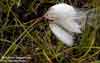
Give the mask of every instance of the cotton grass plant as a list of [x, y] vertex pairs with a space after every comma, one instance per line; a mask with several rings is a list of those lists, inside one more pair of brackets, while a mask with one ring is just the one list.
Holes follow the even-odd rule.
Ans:
[[[27, 5], [26, 7], [26, 2], [28, 1], [14, 0], [0, 0], [0, 61], [4, 62], [9, 63], [9, 58], [7, 57], [31, 57], [31, 59], [29, 59], [28, 58], [27, 63], [99, 63], [100, 57], [100, 42], [99, 44], [100, 38], [99, 40], [100, 34], [100, 24], [99, 20], [100, 20], [99, 16], [100, 12], [99, 10], [100, 10], [99, 0], [91, 0], [87, 2], [84, 6], [88, 4], [89, 6], [87, 7], [91, 8], [95, 8], [95, 10], [93, 18], [87, 18], [87, 21], [91, 22], [88, 25], [86, 22], [85, 26], [86, 25], [84, 29], [82, 34], [77, 36], [77, 40], [75, 40], [73, 47], [68, 47], [65, 45], [54, 36], [48, 25], [48, 22], [44, 20], [42, 20], [40, 16], [38, 18], [37, 14], [38, 14], [37, 10], [40, 5], [44, 3], [54, 4], [57, 3], [64, 2], [63, 0], [51, 0], [53, 1], [45, 0], [40, 0], [38, 3], [37, 0], [29, 0]], [[71, 4], [69, 5], [73, 5], [78, 6], [76, 5], [80, 3], [79, 2], [77, 3], [78, 0], [75, 0], [73, 3], [71, 0], [65, 1], [65, 2]], [[49, 5], [44, 5], [44, 11], [47, 10], [47, 7], [45, 7]], [[6, 59], [7, 60], [3, 61], [2, 60]], [[40, 10], [39, 11], [43, 10], [43, 8]], [[41, 13], [43, 12], [38, 12]], [[36, 18], [34, 17], [37, 16]], [[80, 2], [82, 2], [81, 0]], [[15, 11], [16, 10], [18, 11]], [[34, 15], [31, 15], [32, 14]], [[5, 57], [7, 58], [4, 58]]]

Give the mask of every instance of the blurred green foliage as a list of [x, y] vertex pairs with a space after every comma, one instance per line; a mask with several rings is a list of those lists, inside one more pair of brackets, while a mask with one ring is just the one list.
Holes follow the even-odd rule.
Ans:
[[[87, 0], [89, 1], [81, 0], [43, 0], [0, 0], [0, 61], [4, 60], [3, 59], [3, 57], [24, 57], [30, 56], [33, 59], [30, 59], [26, 62], [29, 63], [99, 63], [100, 57], [100, 20], [99, 16], [100, 12], [100, 7], [99, 9], [100, 4], [99, 0]], [[57, 3], [62, 3], [60, 2], [64, 2], [79, 8], [85, 8], [86, 7], [90, 9], [91, 8], [96, 8], [95, 11], [95, 16], [91, 20], [89, 19], [91, 23], [91, 25], [87, 24], [85, 27], [85, 29], [81, 35], [80, 41], [75, 43], [76, 44], [72, 47], [68, 47], [66, 46], [53, 35], [48, 25], [48, 22], [40, 19], [41, 16], [46, 12], [49, 7]], [[6, 63], [8, 62], [8, 58], [6, 62]]]

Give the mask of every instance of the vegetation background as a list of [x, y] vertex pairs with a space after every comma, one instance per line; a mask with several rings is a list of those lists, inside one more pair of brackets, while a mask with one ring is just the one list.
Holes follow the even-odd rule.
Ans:
[[[100, 63], [100, 20], [99, 13], [100, 15], [100, 0], [0, 0], [0, 63], [10, 63], [8, 57], [31, 57], [31, 59], [27, 59], [26, 63]], [[46, 12], [49, 7], [57, 3], [62, 3], [60, 2], [64, 2], [68, 4], [72, 5], [77, 8], [80, 8], [86, 10], [90, 9], [95, 8], [95, 15], [90, 19], [87, 18], [88, 21], [91, 21], [91, 24], [86, 24], [85, 29], [81, 35], [76, 35], [75, 44], [74, 43], [73, 47], [68, 47], [65, 45], [54, 36], [51, 31], [46, 20], [41, 19], [41, 16]], [[7, 58], [2, 58], [5, 57]], [[23, 61], [22, 63], [24, 63]], [[2, 61], [3, 60], [5, 61]]]

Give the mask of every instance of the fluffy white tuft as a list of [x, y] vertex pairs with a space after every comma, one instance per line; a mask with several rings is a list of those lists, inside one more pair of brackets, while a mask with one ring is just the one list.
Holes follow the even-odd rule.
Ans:
[[[52, 31], [56, 36], [57, 38], [66, 44], [66, 45], [71, 46], [73, 45], [73, 37], [70, 33], [69, 35], [69, 31], [71, 33], [81, 33], [81, 29], [80, 31], [81, 27], [81, 26], [78, 21], [76, 21], [79, 14], [78, 13], [74, 7], [64, 3], [59, 3], [61, 4], [57, 4], [49, 8], [49, 9], [45, 15], [43, 16], [48, 19], [52, 20], [54, 21], [49, 23], [49, 24]], [[59, 25], [61, 26], [58, 26]], [[66, 30], [68, 31], [65, 31]]]

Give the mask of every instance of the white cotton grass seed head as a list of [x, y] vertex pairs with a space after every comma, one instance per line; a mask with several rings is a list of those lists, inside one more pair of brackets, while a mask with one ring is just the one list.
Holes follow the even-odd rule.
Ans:
[[67, 45], [70, 46], [72, 46], [74, 41], [73, 42], [73, 38], [72, 34], [75, 33], [82, 33], [81, 29], [81, 25], [75, 20], [80, 19], [76, 17], [79, 17], [77, 16], [81, 14], [78, 14], [77, 10], [72, 6], [64, 3], [60, 3], [58, 4], [57, 4], [53, 6], [50, 7], [44, 16], [46, 18], [50, 20], [54, 20], [51, 22], [49, 22], [49, 25], [51, 30], [55, 35], [56, 37]]

